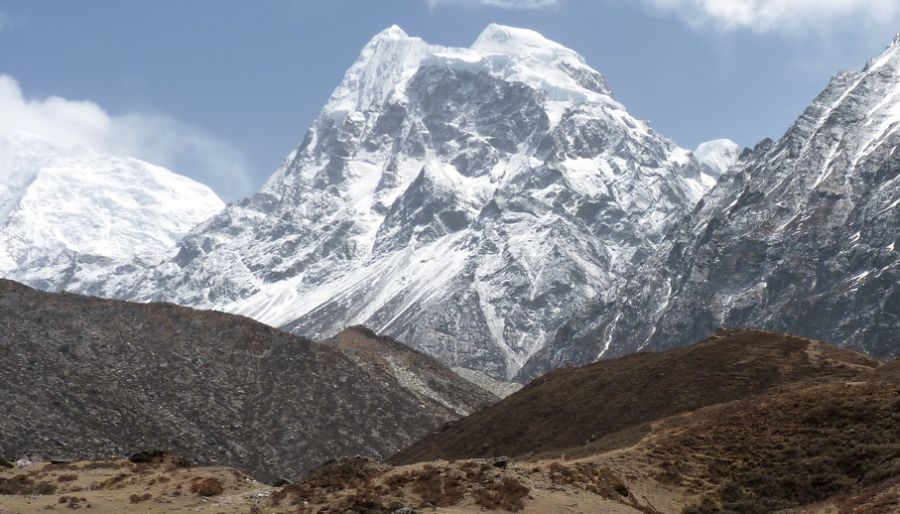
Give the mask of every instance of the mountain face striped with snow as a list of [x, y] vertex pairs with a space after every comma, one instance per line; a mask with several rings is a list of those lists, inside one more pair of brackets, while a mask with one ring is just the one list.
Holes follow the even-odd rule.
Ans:
[[156, 263], [166, 258], [181, 238], [192, 228], [223, 208], [225, 204], [208, 187], [159, 167], [135, 159], [114, 157], [83, 149], [63, 149], [35, 135], [23, 133], [0, 133], [0, 277], [15, 279], [37, 287], [54, 290], [68, 288], [71, 282], [94, 281], [102, 278], [113, 265], [129, 263]]
[[656, 254], [639, 269], [632, 281], [618, 292], [619, 301], [602, 302], [570, 323], [557, 337], [556, 354], [546, 353], [540, 357], [544, 367], [561, 362], [592, 361], [597, 358], [686, 343], [722, 326], [747, 326], [796, 333], [861, 349], [884, 359], [900, 355], [900, 142], [900, 36], [883, 54], [869, 62], [863, 71], [839, 74], [778, 142], [765, 141], [726, 174], [686, 221], [675, 226]]
[[617, 279], [653, 253], [670, 223], [689, 211], [712, 184], [707, 169], [690, 154], [630, 115], [613, 96], [603, 77], [574, 52], [529, 30], [490, 25], [470, 48], [435, 47], [394, 27], [377, 35], [362, 51], [299, 146], [259, 193], [231, 206], [187, 235], [173, 259], [139, 272], [122, 272], [101, 283], [81, 283], [82, 291], [135, 300], [163, 300], [238, 313], [314, 338], [329, 336], [357, 323], [409, 343], [449, 364], [482, 370], [496, 377], [511, 377], [554, 336], [575, 307], [584, 307], [605, 296]]

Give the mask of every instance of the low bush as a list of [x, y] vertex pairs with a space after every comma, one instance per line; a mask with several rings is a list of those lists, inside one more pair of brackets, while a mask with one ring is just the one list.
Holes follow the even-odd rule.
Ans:
[[529, 493], [529, 489], [517, 480], [511, 477], [504, 477], [500, 482], [486, 486], [475, 491], [474, 494], [476, 504], [484, 508], [492, 510], [503, 509], [511, 512], [515, 512], [524, 509], [524, 500]]
[[224, 492], [223, 486], [220, 480], [216, 478], [207, 478], [193, 482], [191, 486], [191, 492], [198, 496], [205, 497], [215, 496]]
[[20, 474], [10, 478], [0, 478], [0, 495], [50, 495], [55, 493], [57, 489], [57, 485], [46, 481], [37, 482], [32, 478], [24, 474]]
[[129, 500], [131, 504], [135, 504], [143, 502], [148, 500], [152, 498], [152, 495], [149, 493], [145, 493], [143, 494], [134, 494], [130, 495]]
[[413, 477], [413, 491], [421, 498], [421, 506], [442, 507], [452, 506], [460, 502], [464, 496], [464, 490], [459, 476], [451, 470], [443, 470], [426, 464], [422, 471]]
[[630, 492], [625, 484], [613, 473], [608, 469], [595, 464], [579, 462], [571, 466], [556, 463], [550, 464], [549, 475], [552, 482], [558, 485], [573, 485], [608, 499], [616, 499], [620, 496], [629, 497]]

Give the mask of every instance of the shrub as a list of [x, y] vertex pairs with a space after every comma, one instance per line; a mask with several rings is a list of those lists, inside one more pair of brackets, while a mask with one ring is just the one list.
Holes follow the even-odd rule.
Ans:
[[98, 461], [88, 462], [82, 465], [81, 469], [85, 470], [104, 469], [119, 469], [125, 466], [124, 461], [111, 461]]
[[[79, 503], [83, 502], [87, 503], [87, 499], [83, 497], [69, 496], [62, 496], [58, 499], [58, 503], [63, 504], [68, 504], [68, 508], [72, 509], [76, 509], [80, 508]], [[90, 507], [89, 503], [86, 507]]]
[[595, 464], [585, 463], [576, 463], [573, 468], [557, 463], [552, 463], [550, 467], [550, 479], [554, 484], [573, 485], [608, 499], [614, 499], [618, 496], [628, 497], [630, 493], [626, 485], [613, 473], [609, 469], [601, 467]]
[[191, 492], [196, 494], [198, 496], [205, 497], [220, 495], [224, 490], [222, 483], [216, 478], [207, 478], [194, 482], [191, 486]]
[[475, 501], [477, 505], [491, 510], [502, 509], [512, 512], [516, 512], [524, 508], [524, 499], [529, 494], [529, 489], [516, 479], [509, 477], [505, 477], [501, 482], [489, 485], [475, 491]]
[[459, 478], [447, 470], [446, 475], [438, 468], [427, 465], [415, 478], [413, 491], [420, 496], [422, 506], [444, 507], [455, 505], [463, 498], [464, 494]]
[[133, 454], [129, 457], [129, 461], [135, 464], [151, 464], [159, 462], [163, 460], [168, 456], [167, 452], [160, 450], [153, 449], [151, 450], [145, 450]]
[[304, 502], [317, 503], [323, 501], [327, 494], [343, 490], [358, 488], [385, 472], [386, 467], [369, 459], [358, 457], [353, 457], [329, 462], [312, 471], [303, 479], [285, 486], [272, 494], [273, 503], [277, 505], [282, 501], [290, 497], [292, 504], [300, 504]]
[[142, 495], [138, 494], [133, 494], [129, 497], [130, 503], [135, 504], [143, 502], [148, 500], [152, 498], [152, 496], [149, 492]]
[[108, 479], [102, 482], [93, 484], [91, 487], [92, 490], [113, 489], [113, 488], [118, 489], [123, 487], [125, 485], [121, 483], [129, 478], [129, 474], [121, 473], [115, 476]]
[[50, 495], [56, 492], [57, 486], [49, 482], [42, 482], [36, 483], [34, 479], [24, 474], [20, 474], [8, 479], [4, 478], [0, 478], [0, 495]]
[[162, 450], [145, 450], [134, 454], [129, 457], [129, 461], [133, 464], [138, 465], [134, 468], [136, 472], [143, 472], [149, 469], [150, 466], [159, 466], [167, 463], [167, 470], [172, 471], [176, 469], [190, 467], [191, 463], [185, 458], [169, 454], [169, 453]]

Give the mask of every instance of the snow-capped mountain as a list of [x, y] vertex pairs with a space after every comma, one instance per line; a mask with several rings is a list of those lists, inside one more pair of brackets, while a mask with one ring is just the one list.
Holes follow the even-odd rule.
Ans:
[[175, 245], [190, 229], [219, 211], [225, 205], [208, 187], [159, 167], [134, 159], [108, 156], [86, 149], [65, 149], [32, 134], [18, 132], [0, 134], [0, 277], [10, 278], [48, 289], [63, 289], [76, 274], [78, 280], [95, 279], [115, 263], [145, 262], [156, 263], [166, 258]]
[[394, 27], [379, 34], [364, 48], [301, 143], [259, 193], [229, 207], [185, 236], [175, 257], [146, 271], [123, 270], [107, 281], [72, 285], [82, 291], [138, 300], [163, 300], [239, 313], [311, 337], [330, 336], [345, 327], [359, 323], [412, 344], [452, 365], [478, 369], [499, 377], [510, 377], [553, 336], [575, 309], [604, 298], [611, 285], [654, 251], [669, 224], [689, 211], [712, 184], [707, 171], [687, 150], [680, 148], [631, 115], [615, 100], [603, 77], [573, 51], [528, 30], [490, 24], [469, 49], [431, 45]]
[[900, 354], [900, 142], [900, 36], [883, 54], [869, 62], [862, 71], [839, 74], [778, 142], [763, 141], [724, 176], [686, 221], [675, 226], [659, 250], [617, 294], [621, 301], [601, 303], [568, 325], [557, 337], [555, 353], [543, 354], [544, 366], [562, 362], [592, 361], [599, 356], [620, 355], [641, 349], [679, 345], [707, 334], [719, 326], [748, 326], [791, 332], [847, 345], [887, 359]]
[[702, 165], [706, 174], [714, 185], [718, 178], [737, 162], [743, 149], [734, 142], [728, 139], [719, 139], [702, 143], [693, 151], [694, 155]]

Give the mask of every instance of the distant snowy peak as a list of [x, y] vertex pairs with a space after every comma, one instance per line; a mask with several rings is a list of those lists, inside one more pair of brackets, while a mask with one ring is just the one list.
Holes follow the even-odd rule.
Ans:
[[0, 134], [0, 273], [11, 278], [26, 278], [15, 274], [17, 268], [27, 267], [34, 258], [43, 259], [63, 253], [81, 254], [126, 262], [133, 259], [160, 260], [192, 228], [225, 207], [223, 202], [206, 186], [157, 166], [136, 159], [108, 156], [83, 148], [63, 148], [34, 135], [18, 132]]
[[728, 139], [719, 139], [700, 144], [694, 151], [694, 155], [697, 159], [713, 177], [718, 178], [737, 162], [742, 150], [738, 144]]

